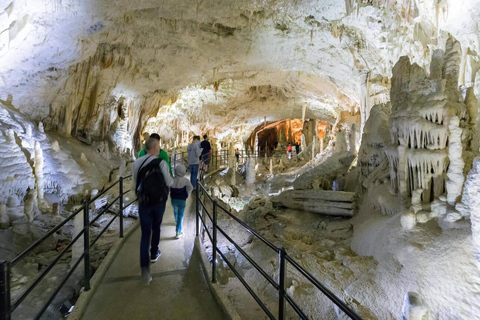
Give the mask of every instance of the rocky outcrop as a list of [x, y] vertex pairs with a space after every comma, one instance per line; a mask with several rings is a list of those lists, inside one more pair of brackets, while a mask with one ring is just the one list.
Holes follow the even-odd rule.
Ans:
[[355, 193], [339, 191], [313, 190], [288, 190], [283, 192], [275, 199], [271, 201], [292, 209], [297, 209], [310, 212], [330, 215], [343, 216], [353, 216], [355, 207]]
[[433, 54], [429, 78], [422, 68], [415, 64], [411, 65], [407, 57], [401, 58], [394, 68], [393, 73], [391, 93], [392, 114], [390, 119], [392, 140], [393, 144], [386, 150], [390, 166], [390, 177], [392, 184], [392, 191], [397, 192], [404, 197], [410, 197], [413, 191], [419, 189], [423, 190], [422, 201], [430, 202], [446, 192], [449, 204], [454, 205], [459, 199], [463, 182], [464, 158], [462, 154], [466, 149], [464, 141], [471, 135], [463, 135], [469, 129], [464, 125], [470, 121], [467, 106], [463, 103], [458, 87], [458, 75], [461, 56], [459, 43], [454, 38], [448, 38], [445, 52], [438, 50]]

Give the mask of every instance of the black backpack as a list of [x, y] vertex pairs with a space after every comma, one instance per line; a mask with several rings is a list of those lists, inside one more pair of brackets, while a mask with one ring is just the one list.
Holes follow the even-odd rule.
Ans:
[[[151, 205], [163, 202], [167, 200], [169, 189], [166, 184], [165, 179], [161, 171], [160, 164], [162, 161], [162, 159], [156, 158], [145, 166], [141, 165], [137, 177], [136, 193], [137, 195], [138, 201], [142, 203], [142, 204]], [[149, 159], [147, 158], [144, 163]]]

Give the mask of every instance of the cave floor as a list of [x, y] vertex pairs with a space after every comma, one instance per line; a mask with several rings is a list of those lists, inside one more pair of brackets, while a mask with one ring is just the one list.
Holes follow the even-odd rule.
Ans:
[[203, 274], [199, 255], [194, 249], [195, 209], [194, 194], [187, 201], [183, 225], [184, 238], [178, 240], [174, 238], [175, 232], [175, 225], [172, 206], [169, 199], [162, 224], [160, 247], [162, 254], [159, 260], [151, 265], [152, 281], [148, 286], [141, 283], [139, 261], [140, 227], [126, 241], [114, 259], [89, 303], [82, 319], [220, 319], [224, 318], [210, 291]]

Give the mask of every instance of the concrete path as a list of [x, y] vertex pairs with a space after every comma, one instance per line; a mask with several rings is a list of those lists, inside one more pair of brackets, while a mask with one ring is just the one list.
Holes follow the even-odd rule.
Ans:
[[225, 319], [209, 289], [203, 274], [199, 255], [194, 250], [195, 208], [194, 195], [188, 199], [185, 213], [183, 230], [185, 234], [184, 239], [174, 239], [175, 231], [175, 225], [172, 206], [168, 200], [161, 231], [160, 249], [162, 254], [159, 260], [150, 266], [153, 279], [149, 286], [141, 284], [139, 261], [140, 227], [136, 230], [124, 244], [118, 253], [91, 299], [87, 307], [82, 319], [86, 320], [99, 319], [189, 319]]

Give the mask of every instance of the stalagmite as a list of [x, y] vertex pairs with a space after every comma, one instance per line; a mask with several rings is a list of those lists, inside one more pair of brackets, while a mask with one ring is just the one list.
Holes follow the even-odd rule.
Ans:
[[73, 115], [73, 111], [71, 106], [66, 106], [65, 110], [64, 127], [64, 135], [67, 137], [71, 136], [72, 127]]
[[370, 97], [370, 72], [366, 69], [361, 70], [359, 75], [361, 80], [360, 89], [360, 98], [361, 120], [361, 125], [360, 132], [363, 133], [364, 126], [369, 117], [370, 109], [369, 103]]
[[476, 157], [473, 162], [473, 167], [468, 174], [465, 184], [464, 192], [462, 198], [462, 206], [457, 208], [466, 217], [470, 216], [471, 223], [472, 237], [474, 248], [474, 257], [479, 266], [480, 264], [480, 195], [480, 157]]
[[24, 214], [31, 223], [34, 219], [35, 215], [37, 211], [37, 197], [36, 190], [32, 189], [28, 190], [24, 206]]
[[251, 185], [255, 184], [255, 178], [256, 180], [255, 173], [255, 163], [254, 158], [253, 158], [249, 156], [246, 161], [246, 181], [247, 185]]
[[312, 143], [312, 149], [311, 164], [313, 168], [315, 156], [316, 155], [315, 150], [316, 150], [315, 146], [316, 140], [316, 136], [313, 136]]
[[405, 146], [401, 145], [397, 146], [398, 156], [397, 174], [398, 180], [398, 189], [400, 194], [406, 196], [407, 192], [407, 182], [406, 184], [407, 177], [407, 173], [406, 171], [407, 167], [407, 163]]
[[44, 127], [43, 122], [39, 122], [38, 129], [40, 133], [44, 133]]
[[57, 202], [55, 203], [53, 203], [52, 206], [52, 214], [56, 216], [60, 215], [59, 214], [59, 203]]
[[348, 150], [347, 142], [346, 138], [345, 133], [344, 131], [338, 131], [336, 135], [335, 148], [335, 152], [349, 151]]
[[303, 104], [302, 107], [302, 122], [303, 124], [305, 120], [306, 108], [306, 104]]
[[230, 185], [234, 186], [235, 184], [236, 186], [236, 163], [235, 152], [233, 143], [230, 143], [229, 150], [229, 159], [228, 157], [229, 164], [228, 164], [230, 172]]
[[302, 133], [301, 138], [301, 148], [302, 152], [307, 150], [307, 147], [305, 134]]
[[6, 229], [10, 227], [10, 219], [7, 212], [6, 205], [7, 204], [0, 204], [0, 229]]
[[461, 138], [462, 130], [459, 126], [459, 118], [455, 116], [450, 119], [449, 128], [450, 133], [449, 140], [449, 145], [448, 152], [450, 163], [447, 174], [449, 181], [446, 182], [447, 196], [447, 201], [450, 205], [454, 205], [461, 194], [464, 181], [463, 168], [464, 170], [464, 161], [462, 157], [462, 153], [463, 147]]
[[56, 140], [52, 142], [52, 146], [51, 144], [53, 150], [58, 152], [59, 150], [60, 152], [60, 149], [58, 141], [56, 141]]
[[[83, 235], [73, 244], [72, 249], [72, 263], [77, 261], [82, 255], [84, 252], [84, 242], [83, 238], [84, 236]], [[72, 238], [78, 235], [84, 228], [83, 220], [83, 216], [82, 214], [78, 214], [74, 217], [73, 226]], [[83, 264], [83, 261], [80, 263]]]
[[35, 159], [35, 168], [34, 173], [36, 181], [36, 185], [38, 201], [40, 202], [43, 200], [44, 196], [44, 179], [43, 164], [44, 166], [43, 152], [41, 148], [40, 144], [37, 140], [34, 145]]
[[355, 124], [352, 124], [349, 136], [349, 151], [352, 153], [356, 154], [356, 129]]
[[323, 152], [324, 148], [324, 137], [321, 137], [320, 140], [320, 152]]
[[269, 171], [270, 175], [273, 175], [273, 159], [270, 159], [269, 164]]

